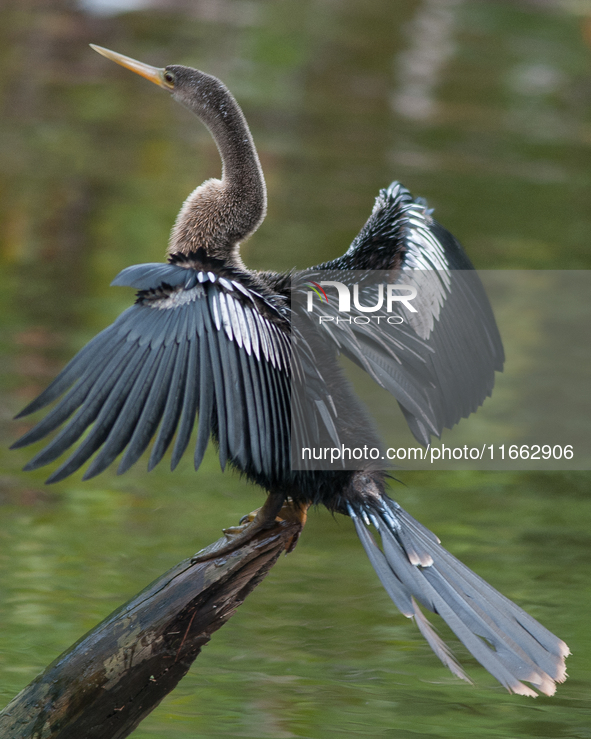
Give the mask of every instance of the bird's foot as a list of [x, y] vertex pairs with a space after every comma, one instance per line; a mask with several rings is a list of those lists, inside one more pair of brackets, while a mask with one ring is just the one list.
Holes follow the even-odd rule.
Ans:
[[309, 508], [309, 504], [298, 504], [288, 498], [283, 505], [276, 517], [276, 520], [299, 524], [297, 531], [286, 544], [285, 549], [286, 553], [290, 553], [295, 547], [305, 524], [307, 520], [307, 513]]
[[237, 549], [250, 540], [259, 532], [271, 526], [278, 521], [286, 521], [300, 524], [300, 531], [289, 540], [286, 546], [286, 552], [290, 553], [294, 549], [301, 531], [306, 521], [308, 505], [303, 505], [296, 504], [290, 499], [285, 500], [283, 496], [269, 495], [264, 505], [260, 508], [248, 514], [241, 519], [239, 525], [223, 529], [224, 537], [213, 544], [200, 551], [190, 560], [193, 564], [228, 554]]

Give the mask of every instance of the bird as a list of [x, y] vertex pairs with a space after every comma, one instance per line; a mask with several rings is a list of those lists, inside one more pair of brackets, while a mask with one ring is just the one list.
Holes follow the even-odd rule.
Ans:
[[[220, 79], [182, 64], [158, 68], [92, 44], [92, 49], [161, 87], [205, 124], [217, 145], [222, 165], [221, 179], [208, 179], [187, 197], [172, 228], [165, 262], [129, 266], [117, 275], [111, 285], [136, 288], [136, 301], [78, 353], [47, 388], [16, 417], [26, 417], [59, 399], [47, 415], [12, 445], [15, 449], [36, 442], [61, 426], [60, 432], [23, 468], [30, 471], [51, 463], [72, 447], [75, 451], [48, 477], [48, 484], [66, 478], [94, 456], [84, 475], [85, 480], [102, 472], [121, 454], [117, 473], [126, 472], [151, 445], [148, 467], [151, 471], [172, 445], [171, 468], [185, 455], [195, 425], [194, 467], [197, 471], [211, 437], [217, 447], [222, 470], [228, 465], [267, 491], [263, 507], [231, 531], [220, 551], [195, 557], [218, 556], [252, 537], [288, 507], [303, 524], [309, 505], [320, 505], [351, 518], [362, 545], [386, 591], [402, 614], [413, 619], [435, 654], [457, 677], [472, 682], [421, 608], [439, 615], [478, 662], [511, 693], [527, 696], [551, 695], [566, 676], [567, 645], [444, 549], [438, 537], [408, 513], [386, 493], [388, 473], [383, 445], [372, 419], [342, 371], [339, 356], [348, 357], [397, 400], [412, 433], [423, 448], [483, 404], [504, 364], [503, 347], [487, 295], [461, 244], [435, 220], [427, 204], [396, 181], [379, 192], [368, 220], [343, 256], [308, 269], [284, 273], [251, 271], [243, 262], [239, 246], [263, 223], [268, 203], [265, 180], [253, 138], [241, 108]], [[366, 449], [361, 458], [352, 458], [351, 449]], [[338, 459], [327, 459], [326, 450], [338, 450]]]

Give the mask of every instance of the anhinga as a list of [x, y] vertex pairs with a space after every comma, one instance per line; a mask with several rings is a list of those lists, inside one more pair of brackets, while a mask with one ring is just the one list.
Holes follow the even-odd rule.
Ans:
[[[17, 448], [37, 441], [75, 414], [49, 444], [24, 468], [31, 470], [53, 461], [92, 427], [72, 455], [50, 476], [48, 483], [66, 478], [98, 451], [84, 478], [101, 473], [122, 451], [119, 473], [137, 461], [155, 434], [148, 468], [158, 463], [173, 440], [172, 468], [184, 454], [197, 416], [196, 469], [211, 435], [217, 444], [222, 467], [228, 462], [268, 492], [267, 501], [252, 523], [244, 525], [227, 546], [231, 548], [274, 517], [287, 500], [302, 510], [318, 502], [353, 519], [358, 535], [385, 589], [403, 614], [413, 618], [438, 657], [459, 677], [468, 678], [418, 607], [417, 602], [441, 616], [478, 661], [512, 693], [537, 696], [522, 680], [548, 696], [564, 678], [568, 646], [443, 549], [437, 538], [385, 494], [384, 473], [371, 462], [360, 461], [356, 469], [293, 469], [291, 458], [293, 381], [300, 387], [300, 410], [312, 418], [312, 438], [356, 447], [360, 439], [381, 446], [370, 420], [336, 366], [339, 352], [351, 358], [396, 397], [416, 438], [423, 444], [475, 410], [492, 390], [495, 371], [503, 368], [503, 350], [490, 306], [478, 279], [466, 282], [462, 276], [473, 269], [458, 241], [431, 218], [430, 210], [397, 182], [380, 192], [369, 220], [344, 256], [312, 269], [317, 281], [338, 272], [383, 270], [412, 279], [431, 269], [438, 275], [423, 303], [424, 317], [411, 316], [385, 339], [374, 324], [355, 322], [338, 331], [329, 321], [319, 326], [292, 301], [291, 281], [299, 275], [248, 271], [238, 248], [260, 225], [266, 213], [266, 187], [249, 127], [235, 99], [219, 80], [196, 69], [175, 65], [159, 69], [95, 46], [96, 51], [161, 86], [205, 123], [217, 144], [223, 164], [222, 179], [209, 179], [188, 196], [174, 225], [167, 252], [168, 262], [133, 266], [122, 271], [112, 283], [137, 288], [137, 302], [79, 352], [50, 386], [19, 415], [32, 413], [67, 393], [48, 415], [15, 444]], [[294, 313], [309, 327], [293, 336]], [[372, 523], [381, 535], [382, 549], [369, 531]], [[291, 342], [297, 338], [298, 351], [291, 353]]]

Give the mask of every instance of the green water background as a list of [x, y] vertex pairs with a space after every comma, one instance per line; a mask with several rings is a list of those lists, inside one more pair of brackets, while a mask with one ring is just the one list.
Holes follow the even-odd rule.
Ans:
[[[588, 1], [366, 0], [177, 0], [119, 14], [95, 14], [92, 3], [27, 1], [0, 3], [0, 159], [0, 704], [4, 704], [75, 639], [169, 567], [216, 538], [220, 530], [262, 502], [262, 493], [230, 473], [222, 474], [211, 450], [197, 475], [187, 458], [172, 475], [164, 463], [147, 475], [143, 461], [121, 478], [109, 472], [85, 483], [78, 474], [48, 489], [44, 471], [21, 473], [30, 451], [8, 452], [7, 447], [28, 425], [10, 420], [90, 338], [131, 302], [133, 291], [107, 286], [119, 270], [133, 263], [162, 260], [168, 232], [182, 200], [201, 181], [220, 172], [218, 154], [206, 130], [160, 90], [92, 53], [86, 43], [94, 42], [156, 65], [187, 63], [223, 78], [243, 106], [258, 146], [269, 189], [269, 216], [244, 250], [245, 262], [254, 268], [301, 268], [341, 254], [369, 215], [376, 192], [396, 177], [429, 201], [439, 219], [460, 238], [480, 269], [586, 269], [590, 268], [591, 5]], [[552, 698], [527, 699], [506, 694], [440, 625], [476, 684], [468, 687], [446, 672], [410, 622], [397, 612], [374, 575], [348, 520], [314, 510], [296, 551], [280, 563], [206, 648], [182, 683], [133, 734], [136, 739], [202, 737], [450, 737], [591, 737], [591, 640], [589, 635], [591, 512], [587, 472], [403, 472], [391, 495], [439, 535], [451, 551], [570, 644], [569, 679]], [[520, 321], [503, 336], [509, 352], [528, 343], [527, 321]]]

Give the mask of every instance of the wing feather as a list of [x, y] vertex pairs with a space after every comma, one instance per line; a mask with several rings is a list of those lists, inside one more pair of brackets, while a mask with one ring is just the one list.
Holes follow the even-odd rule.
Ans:
[[211, 379], [210, 358], [209, 351], [205, 348], [199, 353], [199, 415], [197, 439], [194, 455], [194, 465], [196, 470], [201, 463], [210, 437], [212, 422], [212, 415], [214, 404], [214, 398], [211, 389]]
[[[420, 442], [427, 446], [432, 435], [440, 436], [444, 427], [450, 427], [477, 409], [492, 391], [495, 371], [502, 371], [504, 359], [502, 344], [489, 302], [479, 278], [462, 248], [452, 235], [436, 222], [422, 200], [414, 200], [408, 191], [397, 182], [381, 191], [371, 216], [344, 256], [314, 268], [297, 278], [303, 280], [359, 281], [361, 275], [384, 275], [379, 281], [416, 287], [418, 312], [413, 313], [401, 304], [389, 315], [383, 307], [371, 316], [384, 319], [380, 322], [326, 322], [321, 325], [327, 337], [345, 355], [364, 369], [397, 399], [413, 433]], [[389, 326], [385, 319], [392, 314], [397, 315], [404, 323]], [[322, 303], [322, 313], [337, 316], [336, 307]], [[363, 314], [352, 308], [351, 317]]]
[[136, 423], [126, 450], [117, 470], [118, 474], [122, 474], [136, 462], [146, 449], [162, 417], [165, 407], [178, 352], [178, 344], [174, 343], [165, 348], [153, 379], [142, 411]]
[[106, 469], [127, 445], [133, 433], [135, 425], [142, 413], [147, 395], [148, 396], [164, 352], [164, 347], [160, 346], [156, 349], [150, 349], [145, 357], [135, 380], [126, 394], [123, 404], [102, 445], [99, 453], [84, 474], [83, 479], [90, 479]]
[[123, 452], [118, 471], [123, 473], [139, 459], [155, 436], [148, 469], [154, 468], [174, 441], [171, 464], [174, 469], [188, 446], [197, 416], [199, 416], [194, 461], [198, 468], [211, 435], [217, 440], [222, 468], [230, 460], [242, 469], [274, 479], [281, 474], [289, 457], [289, 323], [281, 317], [272, 302], [240, 280], [239, 274], [230, 279], [219, 273], [217, 262], [204, 269], [168, 264], [137, 265], [122, 272], [113, 283], [139, 288], [137, 302], [82, 350], [47, 389], [22, 412], [24, 416], [63, 396], [52, 411], [14, 445], [18, 447], [38, 441], [65, 423], [53, 440], [29, 462], [26, 469], [34, 469], [55, 460], [89, 431], [77, 448], [49, 478], [53, 483], [72, 473], [97, 452], [84, 477], [96, 476]]
[[[79, 417], [75, 417], [56, 438], [54, 442], [62, 441], [56, 449], [57, 455], [50, 460], [42, 460], [42, 465], [54, 459], [75, 441], [89, 424], [90, 418], [94, 422], [92, 429], [74, 453], [48, 478], [47, 482], [56, 482], [63, 479], [79, 468], [100, 446], [104, 442], [124, 403], [128, 393], [141, 369], [141, 363], [149, 350], [144, 347], [132, 354], [127, 363], [121, 366], [121, 372], [113, 376], [114, 380], [105, 377], [105, 386], [98, 386], [94, 401], [88, 408], [83, 407]], [[72, 438], [67, 438], [70, 430]], [[47, 449], [51, 449], [52, 443]], [[85, 411], [87, 415], [84, 419]]]
[[[178, 464], [188, 445], [195, 420], [195, 416], [199, 403], [199, 342], [196, 340], [189, 342], [188, 359], [181, 418], [171, 460], [171, 469], [174, 470]], [[207, 347], [203, 347], [203, 353], [207, 355]], [[211, 419], [207, 419], [208, 425]]]
[[[175, 432], [182, 412], [187, 372], [188, 357], [191, 345], [191, 341], [182, 339], [179, 344], [173, 373], [170, 380], [166, 402], [163, 412], [162, 422], [149, 459], [148, 470], [153, 469], [160, 461], [168, 448]], [[192, 341], [198, 341], [194, 337]]]

